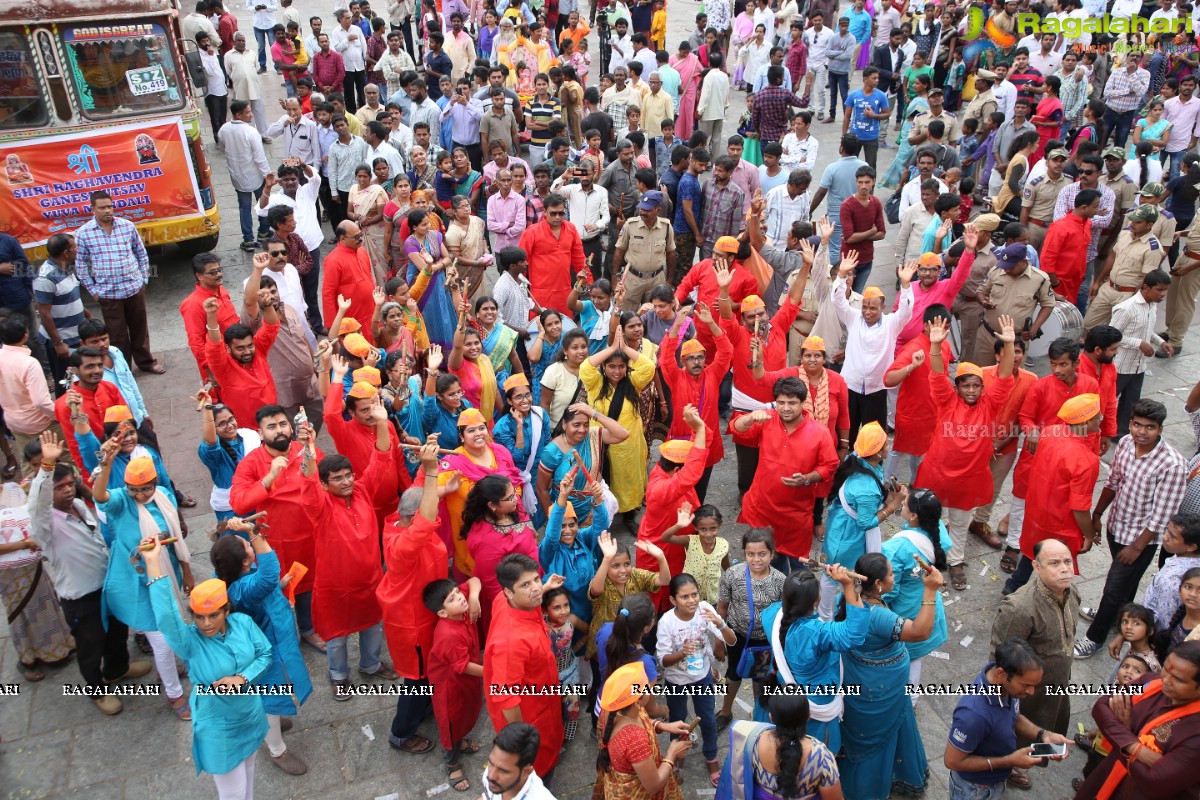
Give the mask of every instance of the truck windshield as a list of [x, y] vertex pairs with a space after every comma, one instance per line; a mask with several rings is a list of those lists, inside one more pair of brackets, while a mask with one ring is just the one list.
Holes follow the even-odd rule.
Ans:
[[91, 119], [104, 119], [170, 111], [183, 108], [184, 99], [170, 41], [162, 26], [151, 22], [125, 25], [99, 26], [71, 26], [63, 29], [63, 39], [68, 56], [72, 80], [80, 97], [84, 116]]
[[22, 32], [0, 29], [0, 129], [15, 129], [39, 127], [48, 123], [48, 111], [34, 71], [32, 51]]

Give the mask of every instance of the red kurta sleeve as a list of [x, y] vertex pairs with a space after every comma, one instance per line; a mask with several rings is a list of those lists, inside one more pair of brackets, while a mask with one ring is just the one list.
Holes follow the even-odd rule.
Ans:
[[946, 415], [959, 398], [949, 377], [945, 372], [939, 373], [929, 368], [927, 377], [930, 390], [930, 395], [940, 415]]
[[1091, 509], [1092, 505], [1093, 492], [1099, 475], [1099, 459], [1090, 459], [1072, 458], [1071, 462], [1067, 503], [1071, 511], [1087, 511]]
[[676, 300], [681, 304], [685, 302], [688, 298], [693, 289], [697, 288], [699, 281], [699, 270], [703, 264], [707, 268], [711, 268], [709, 261], [702, 261], [691, 267], [686, 274], [678, 286], [675, 294]]
[[264, 354], [268, 353], [277, 338], [280, 327], [279, 322], [273, 324], [269, 323], [264, 323], [256, 333], [254, 339], [256, 351], [261, 350]]
[[582, 242], [577, 229], [572, 226], [573, 233], [571, 240], [571, 253], [570, 260], [572, 268], [572, 276], [577, 275], [587, 269], [586, 263], [582, 246]]
[[[337, 302], [338, 288], [341, 282], [340, 270], [341, 264], [338, 249], [335, 250], [327, 255], [322, 264], [323, 277], [322, 282], [322, 307], [324, 311], [324, 327], [329, 328], [338, 312], [339, 307]], [[336, 330], [330, 334], [336, 336]]]
[[1117, 375], [1115, 366], [1112, 364], [1100, 365], [1100, 373], [1098, 377], [1101, 391], [1102, 415], [1101, 427], [1099, 432], [1101, 437], [1110, 438], [1117, 437], [1117, 398], [1116, 385]]
[[822, 481], [828, 481], [832, 479], [840, 463], [834, 438], [827, 428], [814, 423], [818, 435], [816, 437], [819, 442], [817, 454], [817, 463], [815, 469], [821, 476]]

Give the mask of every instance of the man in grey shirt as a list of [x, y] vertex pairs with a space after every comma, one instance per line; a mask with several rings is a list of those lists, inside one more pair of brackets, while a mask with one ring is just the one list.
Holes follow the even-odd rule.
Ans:
[[827, 167], [822, 175], [821, 184], [811, 204], [810, 216], [818, 218], [817, 209], [823, 200], [828, 199], [827, 209], [825, 213], [833, 224], [834, 231], [829, 243], [830, 262], [835, 265], [840, 262], [841, 232], [840, 212], [842, 203], [856, 192], [857, 188], [856, 172], [859, 167], [866, 166], [866, 162], [853, 155], [859, 151], [859, 139], [853, 134], [846, 134], [841, 137], [840, 150], [841, 158]]
[[991, 148], [995, 166], [992, 175], [988, 176], [989, 196], [995, 196], [999, 191], [1009, 161], [1009, 149], [1018, 135], [1026, 131], [1036, 131], [1036, 129], [1028, 120], [1030, 112], [1030, 103], [1027, 98], [1019, 97], [1015, 100], [1013, 118], [1005, 121], [997, 130]]

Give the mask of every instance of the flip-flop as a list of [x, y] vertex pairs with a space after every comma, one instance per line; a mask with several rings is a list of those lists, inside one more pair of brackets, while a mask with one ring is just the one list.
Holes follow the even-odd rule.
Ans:
[[711, 784], [715, 789], [718, 785], [720, 780], [720, 762], [716, 760], [711, 761], [706, 761], [709, 771], [709, 775]]
[[464, 739], [459, 742], [460, 751], [465, 753], [472, 754], [478, 753], [481, 748], [480, 742], [470, 739]]
[[398, 745], [394, 744], [392, 745], [395, 749], [412, 754], [422, 754], [430, 751], [433, 747], [433, 742], [422, 736], [418, 735], [414, 735], [406, 739], [403, 744]]
[[453, 789], [458, 792], [467, 792], [471, 787], [470, 782], [466, 777], [461, 765], [455, 764], [446, 766], [448, 781]]
[[957, 591], [962, 591], [966, 589], [967, 585], [967, 581], [965, 573], [965, 564], [959, 564], [948, 567], [952, 586]]
[[46, 677], [45, 673], [38, 670], [36, 662], [30, 665], [21, 664], [20, 668], [25, 679], [31, 682], [37, 682], [42, 680]]
[[144, 372], [160, 375], [166, 373], [166, 368], [157, 360], [155, 360], [150, 368], [142, 370]]
[[[327, 655], [327, 650], [324, 643], [319, 646], [311, 641], [308, 637], [301, 637], [301, 644], [306, 646], [323, 655]], [[310, 634], [310, 636], [316, 636], [315, 632], [314, 634]]]

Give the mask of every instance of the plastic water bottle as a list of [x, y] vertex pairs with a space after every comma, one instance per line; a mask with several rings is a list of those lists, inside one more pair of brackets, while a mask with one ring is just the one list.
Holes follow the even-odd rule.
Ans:
[[689, 676], [696, 678], [700, 678], [704, 676], [705, 672], [705, 661], [703, 644], [701, 640], [694, 638], [690, 638], [685, 645], [685, 664]]

